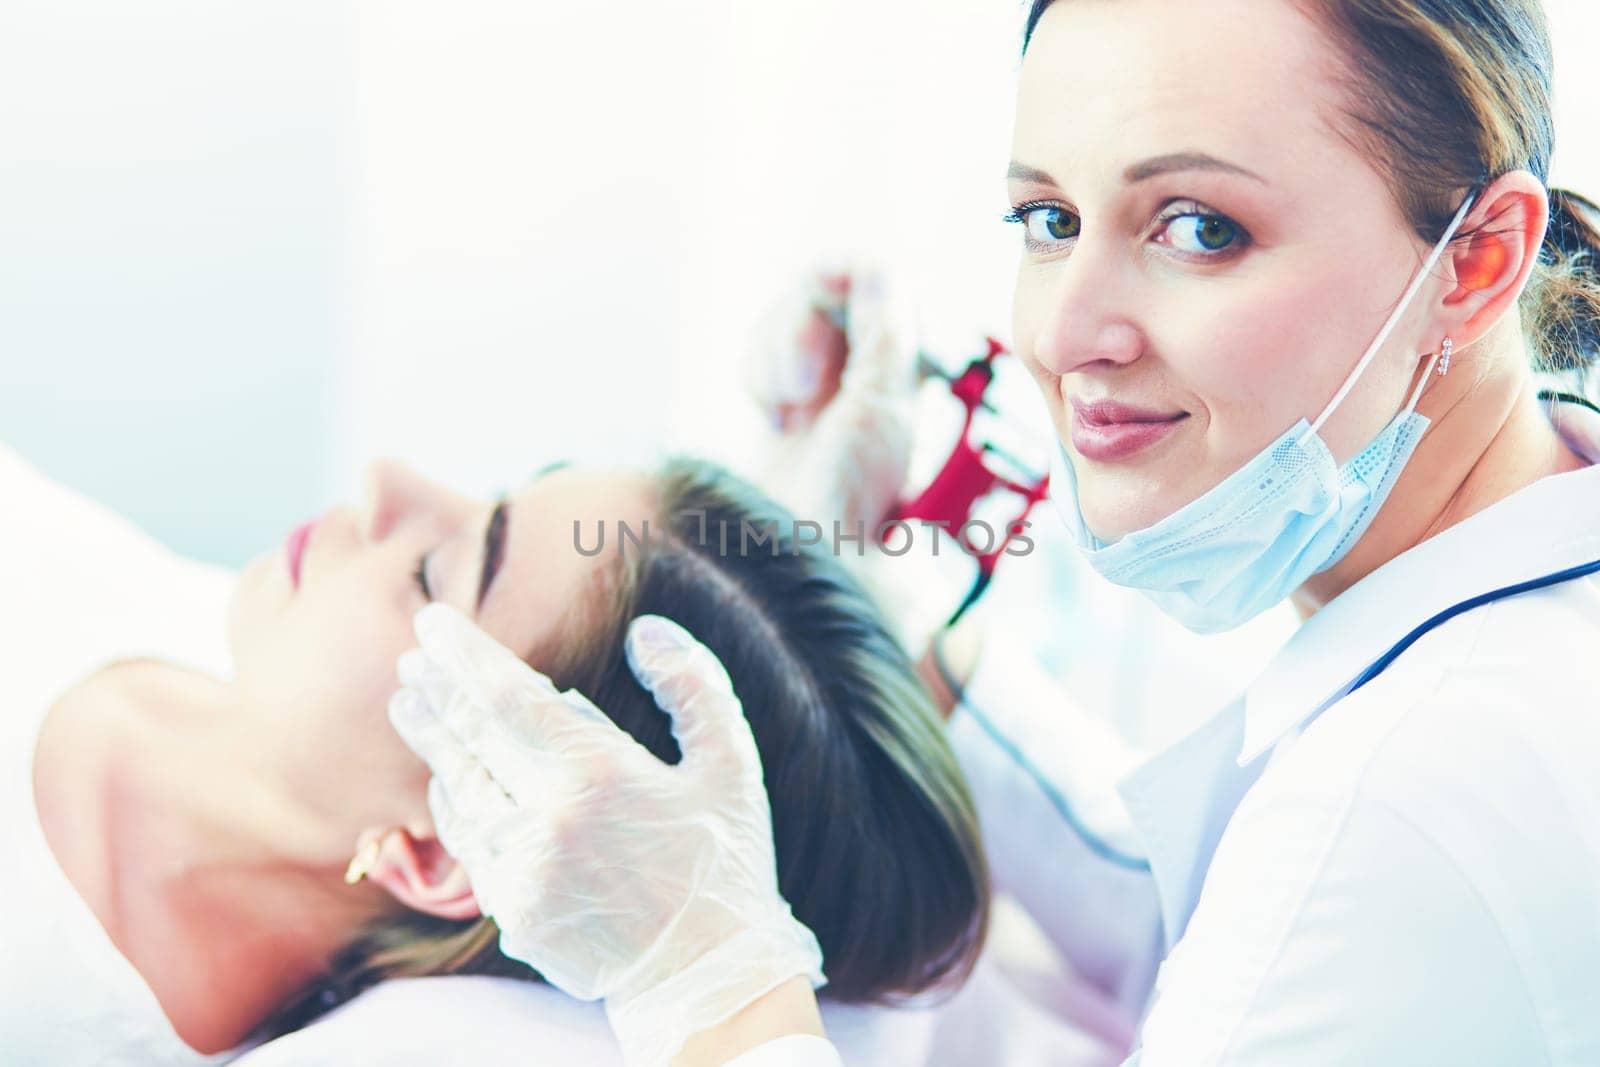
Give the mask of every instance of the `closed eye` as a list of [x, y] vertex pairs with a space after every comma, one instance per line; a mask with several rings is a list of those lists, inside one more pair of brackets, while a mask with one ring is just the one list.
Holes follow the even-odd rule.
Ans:
[[416, 585], [426, 599], [430, 601], [434, 599], [427, 575], [428, 554], [419, 557], [413, 576]]

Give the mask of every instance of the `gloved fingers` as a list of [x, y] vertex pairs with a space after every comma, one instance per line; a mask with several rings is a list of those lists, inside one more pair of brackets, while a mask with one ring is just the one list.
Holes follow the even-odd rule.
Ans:
[[827, 267], [820, 267], [814, 270], [807, 282], [812, 306], [824, 312], [843, 329], [847, 324], [845, 317], [853, 282], [853, 271], [849, 266], [838, 265]]
[[499, 871], [503, 865], [494, 834], [494, 828], [528, 822], [530, 818], [483, 775], [475, 781], [459, 782], [455, 791], [437, 777], [429, 779], [427, 790], [427, 802], [435, 836], [446, 853], [462, 865], [485, 914], [492, 914], [495, 902], [491, 897], [493, 890], [504, 881]]
[[[464, 864], [475, 856], [472, 844], [471, 828], [473, 823], [470, 817], [464, 817], [451, 799], [449, 790], [440, 778], [434, 777], [428, 781], [427, 792], [428, 806], [438, 840], [448, 854]], [[486, 901], [479, 899], [480, 906], [486, 907]]]
[[430, 779], [427, 794], [428, 806], [438, 840], [446, 853], [457, 860], [466, 872], [481, 913], [503, 923], [524, 923], [537, 906], [538, 879], [523, 877], [508, 880], [485, 876], [481, 881], [473, 873], [503, 869], [507, 856], [526, 863], [530, 870], [537, 870], [537, 857], [527, 846], [522, 831], [536, 822], [537, 816], [515, 810], [496, 818], [478, 814], [472, 805], [465, 811], [440, 779]]
[[848, 353], [845, 325], [845, 307], [851, 280], [848, 271], [816, 271], [772, 304], [761, 317], [753, 358], [745, 362], [747, 390], [783, 433], [806, 427], [837, 393]]
[[461, 739], [451, 731], [443, 720], [413, 688], [402, 688], [392, 695], [388, 705], [388, 717], [392, 726], [409, 748], [426, 763], [434, 777], [450, 781], [464, 781], [469, 774], [475, 773], [478, 763]]
[[759, 754], [741, 703], [720, 660], [678, 624], [662, 616], [644, 614], [631, 623], [624, 649], [631, 671], [671, 719], [673, 732], [683, 754], [683, 766], [691, 769], [713, 765], [748, 780], [761, 781], [762, 773]]
[[[433, 780], [457, 799], [458, 806], [464, 805], [475, 818], [488, 819], [510, 814], [515, 807], [515, 794], [507, 779], [494, 775], [472, 749], [459, 738], [410, 691], [402, 689], [390, 699], [389, 720], [402, 739], [428, 766]], [[524, 768], [518, 768], [520, 778], [527, 781], [530, 777]]]
[[[403, 687], [390, 698], [389, 720], [405, 742], [427, 763], [435, 776], [453, 784], [481, 771], [479, 754], [505, 744], [506, 720], [517, 714], [512, 693], [501, 699], [480, 695], [480, 687], [450, 676], [421, 649], [410, 649], [397, 658], [397, 671]], [[513, 751], [524, 752], [524, 746], [512, 745]]]
[[723, 690], [732, 696], [732, 684], [721, 661], [681, 625], [664, 616], [647, 614], [637, 617], [630, 625], [624, 649], [626, 659], [637, 680], [650, 689], [660, 704], [663, 700], [676, 704], [684, 702], [708, 686]]
[[[661, 763], [609, 718], [595, 711], [599, 721], [570, 704], [564, 703], [544, 709], [549, 715], [527, 721], [520, 729], [505, 717], [488, 720], [467, 747], [480, 770], [524, 808], [542, 813], [553, 813], [590, 790], [607, 788], [618, 777], [634, 778], [642, 771], [637, 757], [641, 752], [649, 761], [641, 767], [644, 774]], [[565, 719], [552, 731], [552, 720]], [[586, 700], [581, 705], [593, 708]]]
[[585, 698], [573, 691], [559, 692], [551, 681], [448, 605], [434, 604], [421, 609], [414, 620], [421, 647], [403, 653], [396, 664], [402, 683], [417, 693], [458, 739], [482, 759], [510, 736], [533, 748], [562, 747], [566, 733], [583, 720], [610, 723], [608, 719]]
[[[426, 749], [441, 754], [446, 783], [455, 791], [457, 781], [484, 774], [518, 802], [543, 808], [554, 798], [574, 795], [584, 784], [633, 773], [642, 756], [645, 768], [662, 764], [582, 694], [572, 689], [557, 692], [547, 679], [466, 622], [471, 631], [466, 640], [481, 647], [478, 653], [498, 661], [489, 673], [471, 679], [449, 678], [424, 651], [402, 654], [400, 670], [406, 678], [422, 678], [410, 692], [421, 693], [420, 708], [437, 719], [437, 728], [412, 730]], [[399, 709], [403, 715], [413, 710], [403, 701]], [[446, 642], [456, 641], [459, 635], [445, 635]]]
[[880, 394], [844, 393], [818, 418], [812, 445], [793, 470], [798, 484], [807, 488], [794, 495], [822, 515], [839, 516], [849, 528], [861, 519], [872, 532], [889, 514], [898, 499], [909, 470], [912, 447], [912, 407], [909, 397], [902, 399]]
[[539, 747], [539, 738], [526, 739], [501, 717], [492, 716], [475, 725], [470, 736], [463, 737], [414, 690], [405, 687], [390, 697], [389, 720], [406, 744], [427, 764], [436, 782], [476, 819], [492, 819], [510, 813], [517, 803], [530, 804], [534, 798], [551, 796], [575, 788], [568, 761]]
[[536, 671], [451, 605], [434, 601], [420, 609], [414, 617], [414, 629], [422, 652], [441, 675], [459, 685], [468, 683], [480, 687], [506, 687], [512, 683], [532, 693], [553, 694], [557, 691], [548, 678]]
[[442, 722], [461, 685], [459, 681], [441, 667], [420, 648], [411, 648], [402, 653], [396, 660], [396, 673], [403, 691], [409, 692], [419, 705], [419, 710]]
[[841, 383], [841, 392], [908, 394], [915, 390], [915, 310], [905, 287], [892, 282], [886, 268], [862, 263], [852, 274], [847, 312], [849, 357]]
[[500, 867], [509, 859], [521, 876], [518, 881], [535, 880], [545, 858], [554, 851], [558, 824], [547, 810], [535, 805], [520, 804], [507, 795], [497, 782], [481, 766], [476, 774], [452, 784], [437, 778], [429, 779], [427, 794], [429, 808], [440, 843], [458, 860], [485, 868]]

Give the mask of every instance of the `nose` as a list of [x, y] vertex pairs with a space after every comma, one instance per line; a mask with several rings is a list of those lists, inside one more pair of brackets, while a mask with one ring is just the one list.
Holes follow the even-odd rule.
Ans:
[[364, 474], [364, 501], [359, 513], [360, 528], [365, 539], [371, 542], [383, 541], [404, 524], [419, 519], [433, 520], [448, 515], [457, 502], [456, 494], [426, 478], [401, 461], [384, 457], [371, 463]]
[[1118, 266], [1107, 258], [1091, 259], [1082, 244], [1069, 259], [1047, 272], [1018, 282], [1014, 330], [1019, 355], [1039, 370], [1058, 377], [1100, 366], [1110, 368], [1135, 362], [1146, 350], [1146, 338], [1135, 317]]

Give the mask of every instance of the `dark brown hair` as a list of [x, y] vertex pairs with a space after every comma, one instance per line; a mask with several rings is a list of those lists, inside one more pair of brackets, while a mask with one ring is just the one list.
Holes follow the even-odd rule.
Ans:
[[[1392, 195], [1420, 238], [1431, 244], [1441, 236], [1468, 190], [1509, 171], [1526, 169], [1546, 183], [1553, 144], [1551, 42], [1540, 0], [1295, 0], [1343, 48], [1348, 106], [1342, 126], [1355, 144], [1389, 176]], [[1566, 189], [1551, 189], [1551, 220], [1536, 268], [1521, 301], [1524, 329], [1537, 369], [1568, 374], [1581, 393], [1600, 354], [1600, 208]], [[1055, 0], [1032, 0], [1022, 37], [1024, 53], [1040, 18]], [[1453, 240], [1469, 241], [1493, 219], [1475, 229], [1463, 229]]]
[[[655, 755], [670, 763], [679, 759], [667, 718], [634, 679], [621, 652], [628, 623], [642, 613], [662, 614], [682, 624], [721, 659], [747, 711], [770, 795], [780, 889], [794, 912], [816, 935], [823, 950], [827, 997], [850, 1001], [882, 1001], [964, 981], [981, 949], [989, 907], [989, 884], [973, 802], [936, 713], [906, 654], [888, 632], [875, 605], [839, 563], [819, 548], [795, 543], [793, 518], [745, 483], [710, 463], [679, 459], [666, 464], [653, 479], [656, 498], [649, 539], [616, 540], [603, 556], [617, 565], [597, 569], [592, 602], [574, 606], [559, 647], [533, 658], [558, 686], [579, 689]], [[498, 952], [498, 932], [491, 920], [451, 921], [399, 909], [363, 932], [334, 959], [327, 978], [262, 1027], [263, 1037], [286, 1033], [385, 977], [472, 972], [536, 978], [532, 971]], [[769, 542], [741, 544], [743, 525], [776, 533]], [[730, 530], [727, 552], [721, 548], [721, 529]]]

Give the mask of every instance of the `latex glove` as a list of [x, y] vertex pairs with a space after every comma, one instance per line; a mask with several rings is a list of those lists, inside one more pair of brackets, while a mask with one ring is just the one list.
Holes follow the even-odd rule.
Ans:
[[906, 478], [912, 443], [912, 403], [916, 390], [913, 317], [904, 293], [891, 288], [886, 272], [871, 267], [817, 272], [772, 307], [762, 321], [765, 336], [748, 367], [750, 392], [780, 434], [765, 484], [801, 518], [827, 523], [839, 519], [851, 533], [859, 520], [871, 534], [888, 515]]
[[676, 766], [659, 761], [575, 690], [561, 691], [447, 604], [432, 604], [419, 611], [414, 623], [420, 646], [399, 658], [400, 689], [390, 701], [389, 720], [433, 772], [427, 797], [441, 844], [464, 866], [479, 904], [501, 927], [501, 949], [579, 1000], [603, 999], [628, 1064], [666, 1064], [690, 1035], [709, 1029], [794, 975], [822, 984], [820, 947], [779, 894], [769, 806], [759, 756], [741, 706], [719, 661], [679, 626], [659, 616], [642, 616], [631, 625], [625, 652], [635, 674], [670, 717], [683, 757]]
[[820, 270], [810, 274], [771, 305], [760, 320], [754, 358], [745, 364], [746, 384], [751, 395], [780, 433], [800, 432], [810, 427], [826, 405], [839, 391], [849, 351], [847, 325], [852, 276], [848, 270]]

